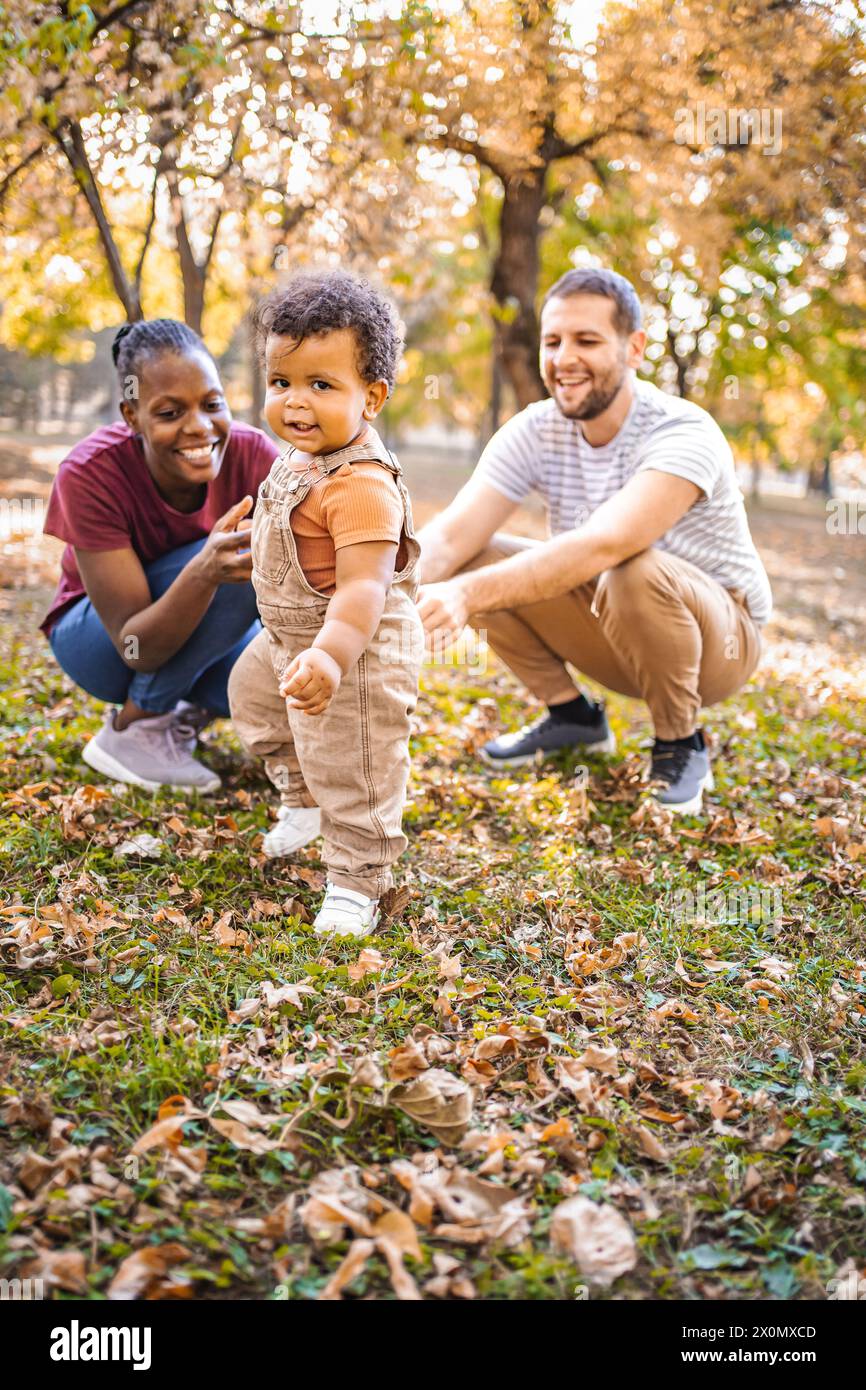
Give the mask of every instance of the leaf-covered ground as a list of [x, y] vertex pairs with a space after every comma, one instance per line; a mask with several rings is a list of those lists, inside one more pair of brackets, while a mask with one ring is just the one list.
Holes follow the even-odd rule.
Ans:
[[[760, 672], [740, 697], [708, 713], [718, 779], [705, 816], [674, 822], [645, 798], [640, 779], [648, 730], [639, 705], [612, 698], [609, 707], [621, 754], [589, 762], [588, 783], [571, 758], [500, 781], [485, 774], [474, 753], [488, 729], [526, 717], [515, 685], [504, 669], [428, 668], [418, 714], [406, 853], [387, 921], [365, 945], [324, 946], [309, 927], [324, 875], [313, 849], [292, 864], [265, 862], [259, 848], [271, 802], [260, 772], [241, 756], [228, 724], [212, 726], [203, 755], [224, 775], [223, 793], [200, 801], [93, 783], [79, 749], [99, 725], [100, 707], [73, 694], [34, 628], [45, 592], [7, 593], [0, 614], [2, 753], [0, 969], [0, 1276], [41, 1277], [54, 1297], [347, 1298], [826, 1298], [840, 1272], [866, 1271], [866, 1004], [863, 629], [857, 603], [838, 614], [795, 581], [798, 562], [846, 597], [827, 538], [803, 527], [797, 550], [772, 521], [765, 539], [784, 604]], [[563, 1218], [556, 1207], [575, 1196], [594, 1204], [593, 1244]], [[121, 844], [145, 833], [160, 841], [159, 858], [117, 855]], [[843, 565], [863, 565], [854, 541]]]

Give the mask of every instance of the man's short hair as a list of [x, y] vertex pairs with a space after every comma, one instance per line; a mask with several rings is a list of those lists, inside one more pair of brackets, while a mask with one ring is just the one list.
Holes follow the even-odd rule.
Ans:
[[591, 294], [605, 297], [614, 303], [613, 322], [617, 332], [625, 338], [642, 327], [642, 313], [640, 303], [634, 288], [625, 277], [609, 269], [591, 268], [580, 268], [568, 271], [559, 278], [547, 292], [542, 303], [542, 311], [551, 300], [579, 294]]

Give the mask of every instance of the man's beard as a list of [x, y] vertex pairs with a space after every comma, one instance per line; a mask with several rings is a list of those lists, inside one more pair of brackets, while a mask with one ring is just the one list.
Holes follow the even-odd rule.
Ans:
[[626, 376], [626, 367], [623, 359], [597, 380], [583, 400], [578, 406], [567, 409], [557, 400], [560, 411], [566, 418], [580, 420], [591, 420], [596, 418], [611, 405], [624, 383]]

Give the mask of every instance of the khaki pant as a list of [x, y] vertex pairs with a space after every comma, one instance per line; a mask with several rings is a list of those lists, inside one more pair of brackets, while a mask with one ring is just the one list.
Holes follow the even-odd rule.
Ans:
[[[696, 729], [700, 708], [726, 699], [740, 689], [756, 667], [761, 651], [760, 629], [750, 616], [742, 593], [727, 590], [693, 564], [651, 547], [564, 596], [503, 611], [472, 614], [471, 626], [485, 630], [489, 645], [538, 700], [551, 705], [574, 697], [575, 689], [565, 663], [610, 690], [646, 701], [659, 739], [685, 738]], [[498, 532], [488, 547], [465, 566], [463, 572], [492, 564], [538, 543]]]
[[[241, 741], [250, 753], [261, 756], [284, 805], [318, 806], [321, 810], [324, 852], [330, 882], [377, 899], [392, 883], [391, 866], [407, 845], [401, 824], [409, 766], [410, 717], [415, 707], [424, 642], [415, 602], [419, 548], [413, 532], [410, 503], [395, 459], [383, 449], [380, 461], [394, 473], [404, 505], [403, 538], [409, 560], [391, 584], [378, 630], [355, 666], [344, 676], [336, 695], [322, 715], [311, 716], [290, 707], [278, 691], [279, 681], [294, 657], [311, 646], [324, 621], [330, 599], [309, 586], [299, 565], [289, 516], [310, 485], [299, 485], [285, 462], [278, 460], [259, 492], [251, 537], [253, 581], [265, 630], [248, 645], [231, 671], [228, 694], [232, 718]], [[371, 458], [369, 445], [344, 449], [326, 458], [328, 473], [357, 457]]]

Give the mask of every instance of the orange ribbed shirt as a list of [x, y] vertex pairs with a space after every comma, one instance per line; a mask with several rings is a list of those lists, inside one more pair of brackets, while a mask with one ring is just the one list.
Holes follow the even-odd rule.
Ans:
[[291, 522], [300, 568], [311, 587], [325, 594], [332, 595], [336, 587], [336, 551], [342, 547], [366, 541], [393, 541], [399, 545], [395, 561], [395, 573], [406, 564], [406, 545], [402, 543], [403, 505], [393, 474], [382, 466], [368, 460], [348, 464], [313, 484], [307, 495], [291, 512]]

